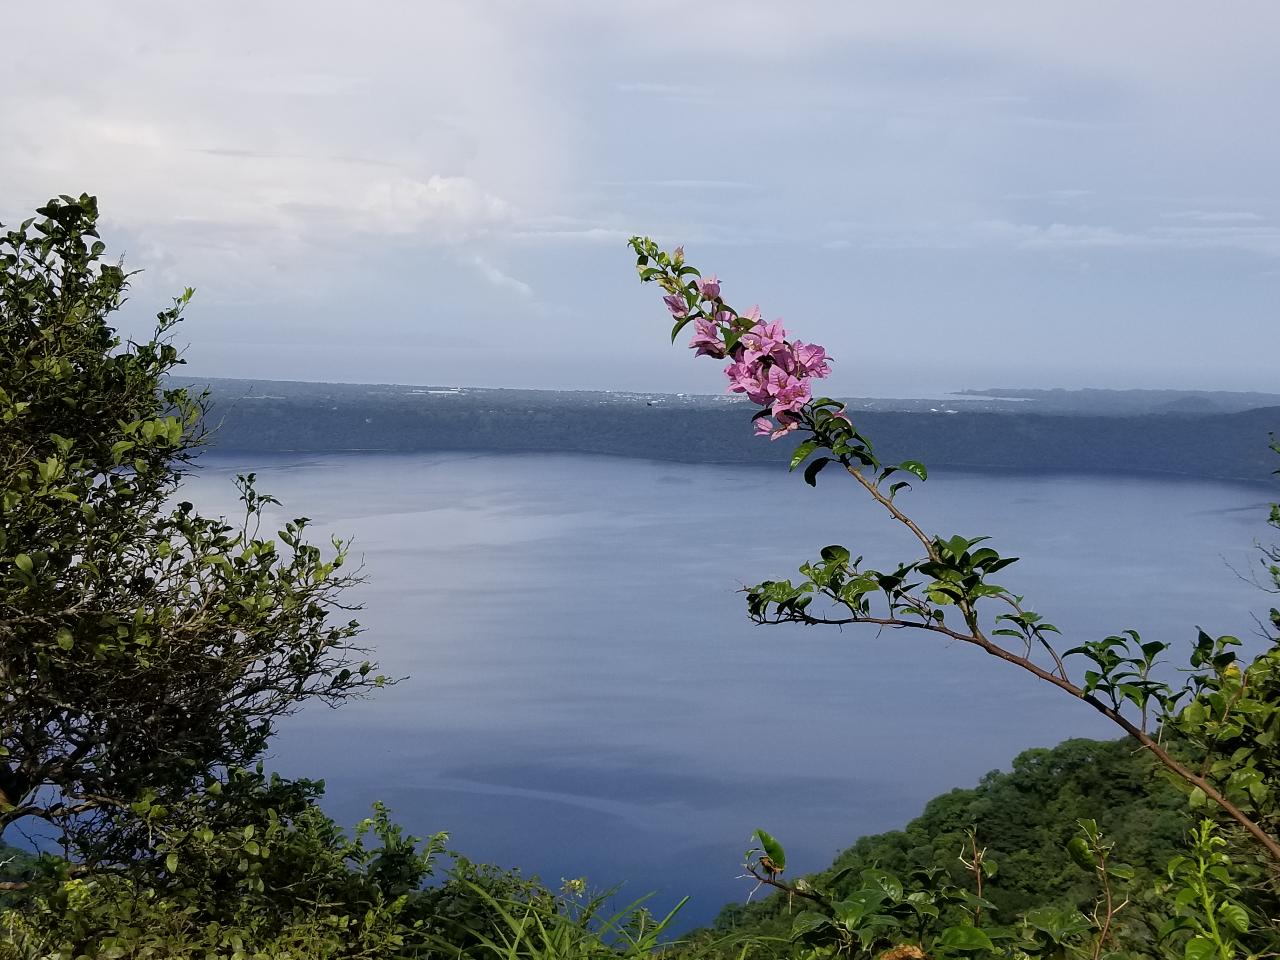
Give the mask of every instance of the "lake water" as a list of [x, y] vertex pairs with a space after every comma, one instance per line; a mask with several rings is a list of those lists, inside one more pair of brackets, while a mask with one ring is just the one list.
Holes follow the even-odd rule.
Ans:
[[[210, 454], [182, 493], [208, 513], [236, 513], [234, 473], [257, 470], [260, 488], [284, 501], [283, 515], [313, 517], [317, 534], [352, 536], [369, 581], [358, 590], [369, 642], [386, 672], [409, 678], [372, 699], [336, 710], [312, 708], [286, 722], [271, 759], [282, 773], [325, 778], [329, 813], [352, 824], [379, 798], [415, 833], [449, 830], [455, 847], [474, 859], [521, 867], [551, 883], [585, 874], [599, 888], [625, 881], [627, 895], [657, 892], [657, 907], [692, 894], [683, 924], [707, 921], [727, 901], [748, 893], [738, 865], [754, 828], [764, 827], [784, 841], [795, 874], [824, 867], [859, 835], [902, 826], [933, 796], [1007, 764], [1019, 750], [1077, 736], [1113, 736], [1113, 729], [1082, 705], [968, 646], [943, 644], [928, 636], [850, 628], [755, 627], [746, 621], [739, 585], [787, 575], [825, 544], [840, 542], [882, 567], [917, 556], [908, 534], [832, 470], [815, 492], [787, 470], [568, 456], [427, 455], [242, 458]], [[1250, 634], [1268, 598], [1235, 575], [1256, 563], [1250, 544], [1265, 535], [1267, 488], [1156, 478], [938, 473], [902, 501], [930, 532], [992, 535], [1001, 554], [1025, 557], [998, 578], [1063, 629], [1069, 645], [1133, 626], [1146, 637], [1190, 644], [1196, 623], [1215, 633]]]

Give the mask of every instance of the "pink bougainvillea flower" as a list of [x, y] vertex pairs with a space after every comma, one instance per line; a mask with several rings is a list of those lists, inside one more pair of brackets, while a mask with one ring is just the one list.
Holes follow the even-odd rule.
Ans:
[[778, 427], [769, 434], [771, 441], [776, 441], [787, 434], [800, 428], [800, 422], [798, 418], [785, 413], [778, 416]]
[[778, 416], [784, 413], [797, 413], [811, 398], [810, 386], [807, 379], [796, 377], [789, 374], [779, 366], [771, 366], [767, 375], [766, 388], [771, 400], [771, 408], [774, 415]]
[[764, 405], [771, 401], [767, 380], [767, 373], [762, 364], [757, 361], [739, 360], [725, 367], [725, 372], [730, 381], [728, 392], [745, 393], [753, 403]]
[[742, 339], [748, 350], [756, 352], [763, 356], [771, 356], [776, 352], [782, 352], [786, 347], [786, 332], [779, 319], [768, 323], [758, 322], [744, 335]]
[[695, 322], [696, 332], [689, 345], [691, 349], [695, 349], [697, 356], [710, 356], [718, 359], [726, 357], [726, 345], [721, 338], [721, 332], [719, 326], [713, 321], [703, 318], [696, 318]]
[[740, 342], [745, 349], [744, 360], [751, 361], [762, 361], [770, 365], [780, 365], [789, 373], [794, 371], [795, 364], [790, 347], [785, 338], [786, 332], [779, 320], [768, 323], [756, 323], [750, 330], [743, 334]]
[[819, 378], [825, 378], [830, 372], [829, 359], [824, 348], [815, 344], [808, 344], [798, 341], [792, 345], [792, 354], [794, 358], [796, 371], [800, 376]]
[[704, 299], [713, 300], [719, 296], [720, 292], [720, 281], [714, 274], [712, 276], [695, 280], [695, 284], [700, 294]]
[[[755, 434], [776, 440], [801, 428], [804, 422], [803, 411], [812, 400], [811, 379], [829, 376], [831, 359], [822, 346], [797, 341], [790, 344], [781, 320], [763, 321], [758, 304], [739, 315], [720, 302], [721, 282], [716, 275], [694, 279], [692, 290], [664, 295], [664, 302], [673, 317], [683, 321], [694, 312], [687, 298], [696, 290], [698, 301], [712, 306], [697, 309], [695, 333], [688, 344], [699, 355], [732, 360], [723, 370], [729, 382], [728, 392], [745, 394], [750, 401], [762, 408], [755, 422]], [[736, 340], [731, 350], [725, 339], [731, 335]], [[676, 249], [676, 262], [682, 262], [682, 249]], [[847, 414], [835, 414], [847, 421]]]
[[784, 343], [781, 347], [777, 348], [769, 355], [771, 363], [775, 366], [780, 368], [788, 374], [798, 376], [803, 376], [803, 372], [799, 370], [797, 362], [791, 345]]

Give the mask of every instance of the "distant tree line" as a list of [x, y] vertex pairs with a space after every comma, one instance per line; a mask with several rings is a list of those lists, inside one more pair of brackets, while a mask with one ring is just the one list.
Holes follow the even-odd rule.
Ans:
[[[551, 394], [544, 399], [529, 391], [444, 396], [364, 394], [349, 390], [325, 397], [322, 384], [286, 397], [265, 396], [267, 386], [245, 396], [243, 385], [212, 382], [210, 448], [230, 452], [429, 452], [434, 451], [587, 453], [683, 462], [776, 464], [779, 453], [741, 429], [753, 412], [748, 404], [690, 405], [636, 401], [605, 403], [568, 394]], [[992, 470], [1115, 473], [1147, 472], [1180, 476], [1265, 481], [1273, 468], [1264, 442], [1269, 432], [1280, 429], [1280, 408], [1262, 408], [1231, 414], [1174, 413], [1127, 416], [1022, 413], [918, 413], [869, 410], [855, 413], [859, 426], [884, 438], [882, 454], [888, 461], [920, 456], [933, 466]]]

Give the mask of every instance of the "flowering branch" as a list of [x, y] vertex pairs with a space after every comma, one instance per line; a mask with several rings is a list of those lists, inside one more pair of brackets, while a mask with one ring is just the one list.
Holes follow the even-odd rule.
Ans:
[[[897, 506], [896, 496], [911, 485], [902, 475], [927, 480], [927, 469], [917, 460], [883, 464], [837, 400], [813, 396], [810, 381], [828, 376], [831, 360], [822, 347], [788, 339], [780, 321], [763, 321], [758, 306], [740, 314], [724, 302], [718, 277], [705, 278], [684, 260], [682, 247], [669, 254], [648, 238], [631, 239], [641, 282], [656, 282], [666, 292], [663, 299], [674, 320], [672, 340], [691, 322], [696, 328], [689, 345], [698, 355], [730, 360], [725, 369], [729, 392], [742, 393], [756, 406], [756, 433], [776, 440], [792, 432], [802, 437], [791, 458], [792, 471], [805, 464], [804, 478], [811, 486], [828, 463], [837, 462], [889, 515], [909, 529], [926, 556], [887, 572], [867, 568], [843, 546], [824, 547], [820, 560], [802, 565], [803, 582], [768, 581], [746, 589], [749, 615], [756, 623], [822, 625], [863, 624], [930, 632], [973, 645], [1080, 699], [1115, 723], [1177, 777], [1217, 805], [1280, 862], [1280, 843], [1214, 784], [1173, 757], [1146, 728], [1152, 706], [1164, 722], [1170, 721], [1181, 698], [1195, 689], [1176, 690], [1152, 678], [1152, 670], [1168, 644], [1142, 641], [1135, 631], [1085, 643], [1060, 655], [1049, 637], [1060, 630], [1023, 605], [1023, 599], [988, 578], [1018, 560], [1001, 556], [979, 538], [930, 536]], [[1229, 663], [1234, 656], [1224, 651], [1234, 638], [1213, 640], [1202, 634], [1191, 664]], [[1070, 678], [1063, 659], [1077, 654], [1091, 663], [1079, 683]], [[984, 626], [978, 607], [994, 600], [1000, 612]], [[827, 602], [830, 612], [809, 612], [817, 597]], [[1018, 647], [1006, 646], [994, 638], [1013, 639]]]

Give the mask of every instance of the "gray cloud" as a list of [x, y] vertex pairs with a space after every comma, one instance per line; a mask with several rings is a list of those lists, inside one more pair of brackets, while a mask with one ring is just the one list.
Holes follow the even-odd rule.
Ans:
[[[448, 382], [719, 390], [718, 373], [665, 346], [653, 297], [634, 283], [624, 242], [632, 232], [652, 233], [722, 276], [735, 302], [761, 302], [840, 356], [844, 390], [893, 393], [1014, 382], [1034, 356], [1039, 376], [1066, 385], [1274, 386], [1260, 348], [1241, 358], [1239, 344], [1272, 335], [1280, 238], [1280, 134], [1267, 121], [1279, 80], [1280, 6], [1255, 0], [1225, 8], [1187, 4], [995, 0], [979, 9], [938, 0], [872, 5], [816, 0], [787, 5], [757, 0], [654, 1], [642, 8], [577, 0], [338, 4], [325, 0], [183, 6], [145, 0], [118, 8], [74, 0], [8, 11], [11, 86], [0, 106], [0, 220], [12, 221], [52, 194], [86, 189], [101, 195], [108, 241], [148, 271], [137, 280], [135, 302], [191, 283], [200, 289], [188, 331], [192, 369], [227, 376], [276, 364], [290, 376], [422, 382], [442, 378], [427, 344], [452, 326], [516, 344], [531, 309], [539, 318], [538, 356], [497, 354], [467, 340], [449, 357]], [[40, 70], [49, 36], [59, 37], [60, 70]], [[253, 354], [262, 342], [295, 343], [293, 353]]]

